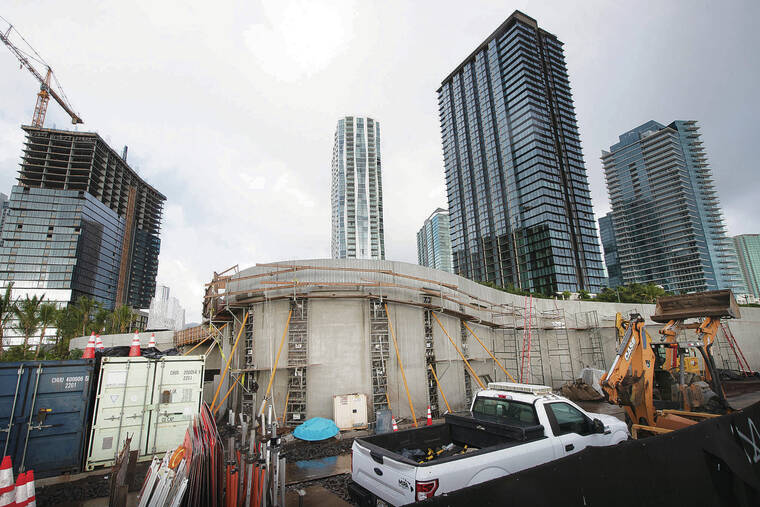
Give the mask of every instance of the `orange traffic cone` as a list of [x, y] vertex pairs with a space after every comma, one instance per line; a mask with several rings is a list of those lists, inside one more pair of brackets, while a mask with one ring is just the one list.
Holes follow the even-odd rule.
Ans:
[[129, 353], [129, 357], [141, 357], [141, 349], [139, 335], [137, 331], [135, 331], [132, 344]]
[[84, 352], [82, 356], [83, 359], [89, 359], [95, 357], [95, 347], [96, 341], [94, 332], [92, 332]]
[[95, 347], [97, 351], [103, 351], [105, 347], [104, 347], [103, 343], [99, 334], [97, 334], [96, 337], [96, 342]]
[[27, 481], [26, 477], [26, 473], [19, 473], [15, 486], [15, 507], [26, 507], [27, 503], [27, 490], [26, 485]]
[[151, 336], [149, 341], [148, 348], [156, 348], [155, 335], [154, 333], [151, 333]]
[[398, 426], [396, 421], [394, 417], [392, 417], [392, 428], [393, 432], [397, 432], [398, 430]]
[[36, 507], [36, 495], [34, 479], [34, 473], [32, 469], [27, 472], [27, 507]]
[[429, 426], [433, 424], [432, 418], [431, 409], [430, 405], [428, 405], [427, 412], [427, 420], [426, 425]]
[[12, 465], [10, 456], [4, 456], [2, 463], [0, 466], [0, 507], [12, 506], [15, 502], [15, 497], [13, 475]]

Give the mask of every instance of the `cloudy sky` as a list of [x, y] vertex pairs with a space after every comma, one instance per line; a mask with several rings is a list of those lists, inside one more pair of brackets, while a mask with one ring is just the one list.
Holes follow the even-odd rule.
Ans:
[[[599, 157], [625, 131], [651, 119], [666, 123], [676, 119], [698, 119], [731, 234], [758, 232], [757, 120], [760, 36], [755, 24], [760, 15], [760, 2], [643, 1], [635, 2], [566, 1], [321, 1], [311, 0], [221, 1], [160, 0], [106, 1], [2, 0], [0, 11], [51, 65], [84, 124], [79, 130], [96, 131], [118, 151], [128, 144], [130, 164], [166, 197], [158, 282], [169, 285], [188, 311], [188, 321], [199, 320], [203, 285], [215, 271], [286, 259], [330, 257], [330, 161], [336, 118], [346, 114], [369, 115], [381, 121], [386, 245], [388, 259], [416, 262], [415, 233], [430, 211], [446, 203], [436, 92], [441, 80], [517, 8], [563, 40], [597, 218], [610, 210]], [[15, 182], [23, 138], [19, 125], [30, 123], [38, 86], [4, 46], [0, 51], [0, 190], [7, 193]], [[51, 101], [45, 126], [69, 129], [68, 117]]]

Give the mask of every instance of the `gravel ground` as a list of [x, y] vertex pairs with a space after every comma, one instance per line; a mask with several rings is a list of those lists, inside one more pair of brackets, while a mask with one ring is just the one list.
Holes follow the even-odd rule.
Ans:
[[[37, 505], [42, 506], [64, 505], [68, 503], [79, 502], [95, 498], [108, 497], [109, 493], [110, 473], [106, 474], [98, 474], [71, 482], [50, 485], [36, 490]], [[142, 485], [149, 466], [150, 462], [137, 463], [134, 481], [130, 484], [129, 491], [139, 491]]]
[[321, 486], [335, 494], [345, 501], [354, 505], [349, 496], [348, 491], [348, 483], [351, 478], [351, 474], [343, 474], [335, 476], [286, 486], [288, 490], [296, 490], [310, 486], [315, 485]]
[[303, 460], [316, 459], [350, 453], [353, 442], [353, 438], [349, 438], [337, 439], [333, 438], [325, 441], [317, 442], [296, 441], [285, 444], [282, 450], [282, 456], [286, 457], [287, 461], [291, 462]]

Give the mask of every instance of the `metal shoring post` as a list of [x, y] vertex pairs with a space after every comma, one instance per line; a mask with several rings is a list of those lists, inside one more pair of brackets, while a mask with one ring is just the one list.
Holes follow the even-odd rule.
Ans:
[[37, 375], [35, 383], [35, 387], [30, 412], [29, 419], [27, 425], [27, 429], [23, 452], [22, 459], [19, 470], [19, 472], [24, 472], [24, 467], [26, 454], [28, 443], [29, 435], [31, 430], [32, 420], [34, 413], [39, 382], [40, 377], [42, 368], [42, 364], [39, 364], [37, 370]]
[[3, 453], [3, 456], [7, 455], [7, 451], [10, 440], [10, 436], [13, 423], [13, 419], [15, 415], [15, 409], [17, 400], [21, 377], [23, 373], [23, 363], [19, 367], [18, 371], [17, 380], [10, 417], [8, 427], [1, 431], [7, 432], [6, 440]]

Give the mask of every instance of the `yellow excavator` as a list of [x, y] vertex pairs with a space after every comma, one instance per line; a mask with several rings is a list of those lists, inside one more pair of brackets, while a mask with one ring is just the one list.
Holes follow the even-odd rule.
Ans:
[[[618, 314], [615, 324], [622, 337], [618, 352], [609, 370], [599, 380], [608, 402], [624, 406], [633, 434], [642, 429], [654, 433], [661, 433], [696, 424], [699, 420], [732, 411], [726, 399], [713, 359], [712, 348], [722, 318], [740, 318], [739, 308], [730, 289], [659, 298], [652, 320], [666, 325], [659, 331], [660, 340], [653, 340], [645, 330], [645, 320], [638, 314], [633, 313], [627, 321]], [[698, 352], [701, 357], [703, 369], [699, 368]]]

